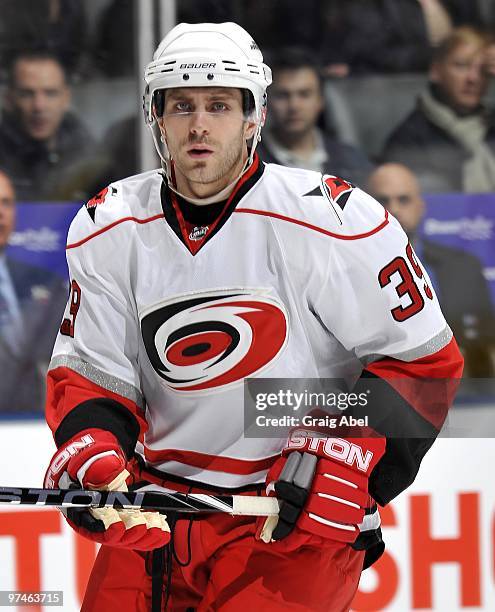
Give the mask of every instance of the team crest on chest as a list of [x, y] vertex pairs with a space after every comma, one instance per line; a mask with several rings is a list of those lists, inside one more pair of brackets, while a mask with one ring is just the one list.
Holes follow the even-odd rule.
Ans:
[[215, 291], [191, 293], [170, 299], [148, 308], [140, 315], [141, 331], [147, 354], [155, 371], [175, 392], [204, 391], [242, 382], [245, 377], [254, 376], [277, 358], [287, 341], [288, 321], [285, 308], [280, 300], [268, 295], [268, 291], [253, 289], [224, 289]]
[[198, 227], [196, 226], [189, 234], [189, 239], [193, 241], [203, 240], [202, 239], [207, 235], [209, 228], [209, 226], [204, 226]]

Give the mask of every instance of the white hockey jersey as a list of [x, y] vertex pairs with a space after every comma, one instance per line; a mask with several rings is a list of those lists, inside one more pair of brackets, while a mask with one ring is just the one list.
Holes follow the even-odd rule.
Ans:
[[54, 431], [76, 402], [60, 396], [58, 384], [65, 377], [86, 381], [84, 392], [74, 395], [82, 401], [109, 393], [136, 407], [136, 415], [149, 426], [138, 445], [148, 464], [161, 471], [215, 486], [232, 488], [263, 481], [267, 470], [284, 445], [281, 439], [243, 437], [243, 381], [245, 377], [357, 379], [365, 364], [387, 356], [407, 362], [435, 353], [450, 342], [452, 335], [425, 274], [398, 222], [367, 194], [343, 180], [314, 172], [262, 164], [257, 160], [238, 184], [219, 219], [208, 225], [192, 227], [184, 218], [158, 169], [114, 183], [79, 211], [68, 234], [67, 253], [72, 291], [50, 365], [47, 416]]

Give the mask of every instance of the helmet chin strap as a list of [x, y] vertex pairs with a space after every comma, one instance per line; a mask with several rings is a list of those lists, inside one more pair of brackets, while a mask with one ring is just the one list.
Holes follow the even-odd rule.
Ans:
[[173, 161], [170, 156], [166, 142], [162, 136], [161, 140], [163, 144], [163, 151], [158, 141], [154, 127], [155, 123], [148, 123], [152, 136], [155, 148], [161, 160], [162, 166], [167, 180], [168, 186], [172, 191], [189, 202], [196, 205], [206, 205], [218, 202], [227, 199], [233, 190], [239, 180], [252, 164], [256, 147], [261, 138], [261, 131], [262, 125], [260, 121], [253, 136], [253, 144], [249, 155], [240, 172], [235, 179], [219, 192], [207, 198], [194, 198], [183, 194], [177, 190], [173, 169]]

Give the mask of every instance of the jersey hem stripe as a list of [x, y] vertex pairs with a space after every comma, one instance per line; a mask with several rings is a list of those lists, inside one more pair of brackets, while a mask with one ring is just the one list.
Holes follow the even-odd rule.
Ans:
[[253, 460], [206, 454], [195, 451], [173, 449], [155, 450], [145, 446], [144, 451], [145, 458], [149, 463], [157, 465], [172, 461], [192, 467], [241, 475], [247, 475], [269, 469], [280, 454]]
[[273, 212], [247, 208], [237, 208], [233, 211], [236, 213], [244, 213], [270, 217], [295, 224], [331, 237], [342, 240], [356, 240], [368, 237], [378, 232], [385, 227], [389, 223], [388, 218], [388, 211], [385, 209], [385, 218], [383, 222], [376, 227], [369, 231], [364, 233], [352, 235], [338, 234], [303, 221]]
[[126, 217], [119, 219], [82, 239], [78, 241], [73, 243], [67, 244], [66, 250], [76, 248], [84, 244], [90, 240], [102, 234], [116, 226], [122, 223], [127, 221], [131, 221], [140, 224], [145, 224], [163, 218], [165, 214], [161, 213], [154, 216], [145, 219], [141, 219], [134, 217]]

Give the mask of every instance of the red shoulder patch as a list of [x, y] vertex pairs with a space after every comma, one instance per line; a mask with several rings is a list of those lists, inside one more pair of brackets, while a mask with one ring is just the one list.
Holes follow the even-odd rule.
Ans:
[[110, 188], [106, 187], [97, 194], [86, 203], [86, 208], [93, 222], [95, 222], [95, 214], [97, 206], [103, 204], [106, 196]]
[[338, 204], [342, 210], [343, 210], [351, 193], [355, 186], [342, 178], [330, 175], [324, 175], [322, 183], [330, 200]]

